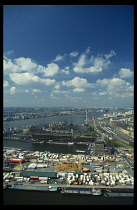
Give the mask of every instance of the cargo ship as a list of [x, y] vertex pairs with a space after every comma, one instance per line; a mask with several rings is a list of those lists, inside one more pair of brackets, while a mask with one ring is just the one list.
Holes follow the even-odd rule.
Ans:
[[13, 184], [12, 189], [17, 190], [23, 190], [38, 191], [57, 191], [60, 189], [58, 187], [54, 186], [40, 186], [26, 185], [14, 185]]
[[92, 195], [99, 195], [97, 196], [102, 195], [101, 189], [86, 188], [80, 188], [70, 187], [66, 187], [62, 189], [61, 193], [66, 194], [77, 194]]
[[37, 141], [33, 140], [32, 143], [33, 144], [37, 143], [40, 144], [44, 143], [44, 141]]
[[54, 141], [50, 140], [47, 142], [45, 143], [52, 144], [60, 144], [63, 145], [61, 144], [66, 145], [73, 145], [75, 143], [73, 142], [66, 142]]

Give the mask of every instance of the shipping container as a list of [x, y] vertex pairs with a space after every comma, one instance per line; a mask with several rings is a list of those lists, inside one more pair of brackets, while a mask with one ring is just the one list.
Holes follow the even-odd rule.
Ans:
[[23, 177], [15, 177], [15, 179], [23, 179]]
[[40, 182], [42, 180], [48, 180], [48, 177], [39, 177]]
[[47, 166], [47, 164], [37, 164], [37, 168], [46, 168]]
[[34, 177], [30, 177], [30, 180], [39, 180], [39, 177], [33, 176]]
[[39, 182], [42, 184], [44, 183], [47, 184], [47, 180], [43, 180]]
[[21, 179], [18, 179], [15, 181], [19, 182], [23, 182], [25, 180]]

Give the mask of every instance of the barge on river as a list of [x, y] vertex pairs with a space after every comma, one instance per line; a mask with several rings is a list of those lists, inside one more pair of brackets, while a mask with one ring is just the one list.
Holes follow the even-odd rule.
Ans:
[[16, 185], [12, 186], [12, 189], [17, 190], [23, 190], [38, 191], [57, 191], [60, 189], [58, 187], [54, 186], [40, 186], [26, 185]]
[[86, 188], [81, 188], [69, 187], [65, 187], [67, 188], [63, 188], [61, 192], [61, 193], [68, 194], [77, 194], [92, 195], [101, 195], [102, 194], [101, 189]]

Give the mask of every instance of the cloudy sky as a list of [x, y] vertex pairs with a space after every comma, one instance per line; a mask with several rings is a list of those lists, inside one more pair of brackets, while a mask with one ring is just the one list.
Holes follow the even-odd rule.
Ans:
[[3, 64], [4, 107], [24, 106], [47, 107], [51, 106], [83, 107], [133, 107], [134, 71], [134, 34], [133, 5], [41, 5], [4, 5], [4, 41]]

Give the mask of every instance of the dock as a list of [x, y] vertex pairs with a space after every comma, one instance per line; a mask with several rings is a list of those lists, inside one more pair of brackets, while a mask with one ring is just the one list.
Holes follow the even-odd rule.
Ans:
[[[4, 147], [4, 163], [3, 182], [4, 180], [3, 187], [4, 189], [9, 188], [14, 190], [45, 191], [61, 191], [66, 194], [70, 193], [74, 194], [95, 195], [101, 195], [103, 194], [109, 197], [133, 197], [134, 187], [134, 177], [132, 169], [128, 170], [127, 164], [123, 160], [118, 157], [117, 161], [122, 164], [120, 170], [114, 170], [116, 158], [112, 156], [107, 156], [107, 162], [103, 160], [100, 156], [96, 158], [89, 155], [81, 154], [77, 155], [57, 153], [51, 153], [48, 151], [41, 152], [39, 151], [24, 151], [20, 148], [16, 148]], [[11, 169], [6, 171], [7, 167], [9, 167], [12, 165], [15, 167]], [[77, 152], [85, 152], [81, 150], [77, 150]], [[106, 168], [103, 172], [102, 167]], [[91, 143], [88, 148], [90, 150]], [[116, 169], [119, 169], [117, 164]]]
[[130, 188], [128, 185], [126, 189], [114, 187], [112, 188], [104, 186], [89, 186], [85, 185], [85, 186], [76, 185], [72, 185], [70, 186], [61, 184], [59, 185], [57, 184], [56, 186], [52, 184], [36, 184], [36, 183], [32, 185], [33, 184], [19, 184], [17, 185], [13, 183], [11, 185], [4, 187], [4, 189], [9, 188], [13, 190], [20, 190], [39, 191], [56, 192], [61, 191], [61, 193], [66, 194], [75, 194], [92, 195], [90, 196], [95, 195], [100, 196], [98, 195], [103, 195], [107, 197], [134, 197], [134, 190]]

